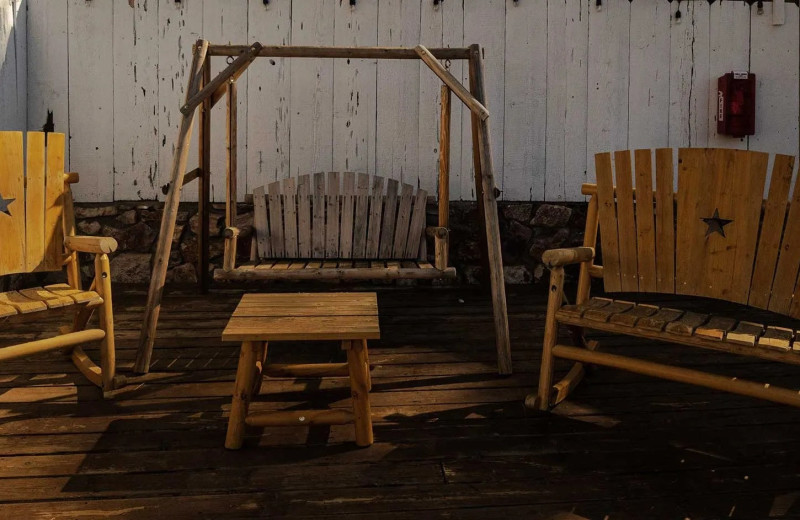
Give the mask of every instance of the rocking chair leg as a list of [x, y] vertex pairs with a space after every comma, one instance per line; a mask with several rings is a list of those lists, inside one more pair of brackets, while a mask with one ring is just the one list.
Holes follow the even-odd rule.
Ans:
[[555, 317], [556, 312], [562, 303], [563, 293], [564, 272], [563, 267], [554, 267], [551, 272], [543, 346], [542, 359], [538, 389], [538, 394], [528, 396], [525, 401], [526, 406], [547, 411], [550, 406], [550, 399], [552, 390], [553, 362], [552, 349], [556, 343], [558, 335], [558, 324]]
[[[555, 395], [552, 400], [552, 405], [554, 406], [565, 400], [576, 387], [580, 384], [587, 372], [587, 366], [583, 363], [575, 363], [563, 379], [553, 385], [555, 391]], [[597, 349], [598, 343], [595, 341], [586, 341], [581, 337], [581, 342], [576, 341], [576, 346], [580, 346], [592, 351]]]
[[102, 386], [103, 392], [114, 390], [114, 379], [116, 370], [115, 349], [115, 336], [113, 314], [112, 295], [109, 260], [107, 254], [100, 254], [95, 257], [96, 289], [103, 299], [103, 303], [99, 308], [99, 316], [100, 328], [106, 332], [105, 337], [102, 342], [100, 351], [101, 355]]

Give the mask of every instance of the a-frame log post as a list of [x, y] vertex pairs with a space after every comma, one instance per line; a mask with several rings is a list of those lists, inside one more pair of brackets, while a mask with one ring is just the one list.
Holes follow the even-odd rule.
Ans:
[[[160, 309], [161, 299], [166, 277], [171, 247], [189, 150], [194, 116], [194, 110], [182, 116], [172, 166], [170, 188], [165, 201], [162, 217], [158, 244], [153, 264], [150, 284], [134, 370], [139, 373], [147, 373], [149, 367]], [[199, 91], [203, 67], [207, 59], [208, 41], [199, 39], [194, 48], [194, 54], [190, 70], [186, 98], [188, 100]]]
[[[498, 356], [498, 369], [500, 374], [511, 374], [512, 365], [503, 269], [499, 224], [488, 120], [491, 118], [481, 120], [473, 110], [472, 115], [473, 147], [473, 157], [477, 159], [475, 167], [475, 177], [478, 206], [484, 222], [484, 242], [490, 282], [493, 307], [496, 345]], [[485, 107], [486, 98], [482, 58], [480, 54], [480, 47], [474, 43], [470, 48], [469, 68], [470, 76], [470, 92]]]
[[[238, 98], [236, 81], [232, 78], [228, 83], [227, 88], [226, 123], [226, 209], [225, 213], [226, 229], [235, 229], [237, 216], [237, 144], [238, 140], [237, 119], [237, 108]], [[225, 239], [225, 269], [234, 269], [236, 260], [238, 232], [231, 237]]]
[[[184, 178], [194, 115], [197, 107], [204, 103], [213, 104], [212, 96], [221, 88], [224, 93], [227, 88], [227, 81], [242, 74], [252, 61], [256, 58], [262, 47], [258, 42], [243, 50], [242, 54], [211, 80], [204, 83], [201, 91], [200, 86], [203, 76], [203, 68], [206, 64], [208, 49], [208, 41], [198, 40], [194, 52], [185, 102], [181, 109], [181, 123], [171, 171], [171, 181], [163, 212], [158, 244], [154, 261], [147, 301], [134, 369], [138, 373], [148, 373], [155, 338], [162, 296], [165, 283], [171, 246]], [[201, 165], [199, 179], [208, 178], [209, 172], [207, 163], [204, 169]], [[210, 132], [204, 132], [204, 136], [209, 144]], [[201, 223], [203, 229], [208, 230], [208, 221]], [[199, 201], [203, 201], [203, 187], [200, 191]], [[210, 110], [206, 110], [205, 118], [210, 118]], [[210, 146], [205, 146], [204, 155], [208, 152]]]
[[435, 247], [435, 265], [437, 269], [445, 270], [449, 262], [449, 204], [450, 162], [450, 135], [451, 113], [451, 89], [446, 85], [441, 85], [441, 94], [440, 132], [439, 149], [439, 177], [438, 210], [438, 229], [434, 239]]
[[[210, 177], [211, 119], [211, 98], [206, 98], [199, 107], [199, 129], [198, 150], [200, 175], [198, 179], [198, 212], [200, 223], [197, 245], [198, 271], [198, 287], [201, 294], [207, 294], [210, 285], [209, 266], [209, 251], [210, 235], [209, 231], [210, 211], [210, 187], [211, 181]], [[211, 58], [207, 57], [202, 69], [202, 87], [207, 86], [211, 79]]]

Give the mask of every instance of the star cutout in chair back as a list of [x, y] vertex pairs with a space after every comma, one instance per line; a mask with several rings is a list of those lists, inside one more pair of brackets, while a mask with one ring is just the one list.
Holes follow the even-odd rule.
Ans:
[[13, 198], [5, 199], [0, 193], [0, 213], [3, 213], [11, 217], [11, 214], [9, 208], [10, 204], [17, 200]]
[[708, 227], [705, 236], [707, 237], [713, 233], [718, 233], [723, 237], [727, 236], [725, 235], [724, 226], [725, 226], [733, 222], [733, 220], [720, 218], [718, 209], [715, 209], [713, 217], [707, 218], [700, 218]]

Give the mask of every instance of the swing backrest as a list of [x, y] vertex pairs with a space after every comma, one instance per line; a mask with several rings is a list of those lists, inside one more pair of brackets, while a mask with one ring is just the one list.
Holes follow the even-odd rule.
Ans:
[[763, 199], [768, 176], [769, 154], [746, 150], [685, 148], [677, 151], [677, 191], [673, 191], [676, 161], [672, 149], [623, 151], [596, 154], [598, 215], [605, 290], [609, 292], [654, 292], [701, 296], [744, 304], [800, 318], [800, 183], [796, 183], [789, 199], [795, 161], [794, 156], [774, 155], [767, 199]]
[[62, 270], [64, 255], [64, 239], [63, 224], [65, 183], [64, 166], [65, 136], [59, 133], [28, 132], [25, 149], [22, 132], [0, 131], [0, 276], [9, 274]]
[[417, 259], [420, 255], [420, 247], [425, 229], [427, 191], [390, 179], [365, 174], [329, 172], [284, 179], [254, 190], [254, 225], [259, 259], [306, 259], [310, 258], [351, 259]]

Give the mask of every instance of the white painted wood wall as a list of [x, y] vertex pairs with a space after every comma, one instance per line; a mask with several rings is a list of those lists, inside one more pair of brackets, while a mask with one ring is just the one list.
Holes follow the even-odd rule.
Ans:
[[26, 20], [25, 0], [0, 0], [0, 129], [22, 130], [26, 128], [27, 93]]
[[[474, 42], [484, 47], [497, 181], [505, 200], [580, 200], [580, 184], [592, 178], [594, 152], [639, 147], [720, 145], [798, 154], [800, 31], [797, 6], [788, 3], [784, 25], [773, 25], [769, 2], [762, 16], [742, 1], [706, 1], [606, 0], [598, 10], [594, 0], [442, 0], [358, 0], [354, 8], [345, 0], [243, 0], [136, 0], [133, 10], [124, 0], [0, 0], [0, 50], [4, 53], [0, 120], [4, 127], [18, 127], [24, 69], [11, 81], [4, 70], [18, 66], [26, 48], [9, 53], [8, 6], [27, 5], [27, 98], [27, 127], [40, 129], [51, 109], [57, 130], [70, 134], [70, 169], [82, 172], [77, 197], [86, 201], [162, 198], [161, 186], [166, 184], [193, 41], [201, 36], [213, 42], [316, 45], [464, 46]], [[420, 62], [261, 59], [239, 80], [239, 195], [274, 179], [319, 169], [373, 171], [436, 191], [439, 80]], [[715, 78], [732, 69], [749, 69], [758, 75], [757, 134], [749, 139], [732, 139], [715, 134]], [[469, 117], [458, 109], [453, 116], [451, 198], [473, 200]], [[215, 108], [212, 153], [214, 199], [223, 198], [223, 107]], [[454, 61], [449, 70], [466, 80], [467, 68]], [[191, 201], [197, 189], [189, 186], [184, 197]], [[215, 71], [224, 66], [224, 59], [216, 58]]]

